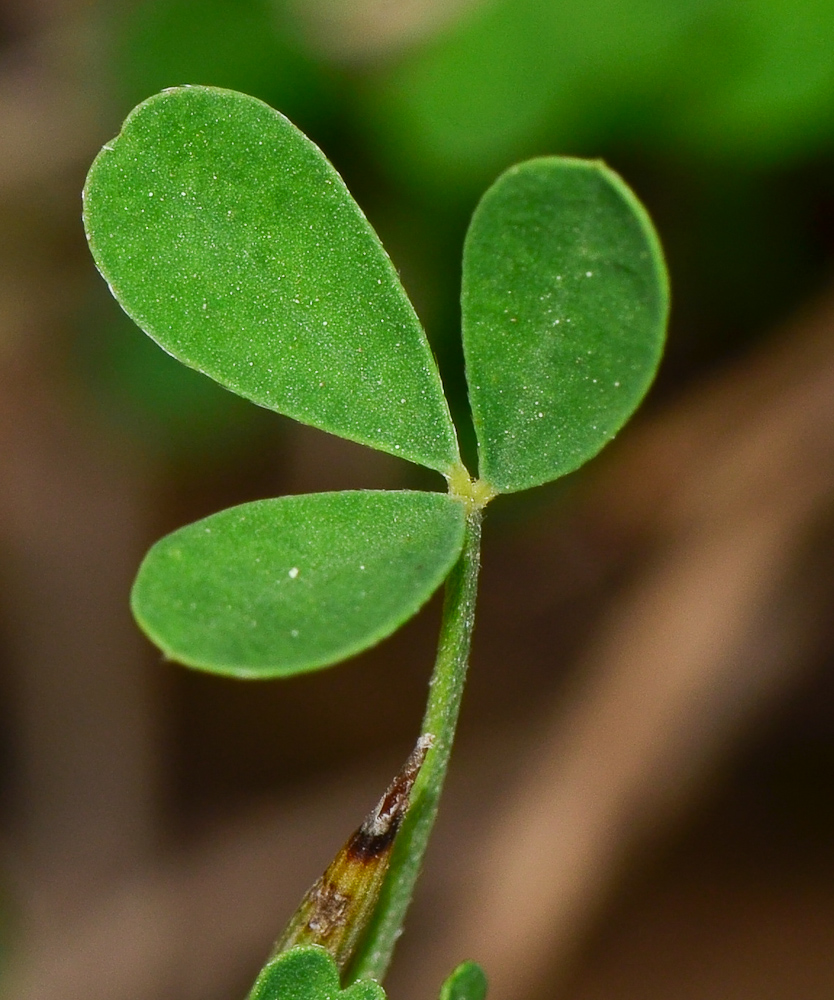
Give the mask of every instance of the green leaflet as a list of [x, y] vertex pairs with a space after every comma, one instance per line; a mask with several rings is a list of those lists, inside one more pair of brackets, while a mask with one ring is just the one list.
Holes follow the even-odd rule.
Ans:
[[475, 962], [467, 961], [457, 967], [446, 980], [441, 989], [439, 1000], [484, 1000], [487, 992], [487, 979], [481, 967]]
[[132, 593], [133, 612], [145, 632], [172, 659], [204, 670], [245, 678], [287, 676], [329, 665], [357, 653], [383, 639], [415, 613], [441, 583], [460, 553], [464, 530], [464, 505], [442, 493], [357, 491], [303, 495], [257, 501], [229, 509], [175, 531], [151, 547], [140, 569]]
[[661, 355], [668, 309], [668, 285], [660, 246], [644, 209], [620, 178], [600, 162], [553, 157], [528, 161], [505, 172], [484, 196], [473, 217], [464, 248], [462, 302], [464, 349], [473, 419], [479, 443], [480, 474], [495, 490], [510, 492], [535, 486], [573, 471], [599, 451], [633, 413], [652, 381]]
[[386, 994], [380, 985], [370, 980], [358, 982], [343, 990], [340, 986], [335, 962], [325, 950], [316, 946], [297, 948], [282, 954], [268, 963], [261, 972], [247, 1000], [385, 1000]]
[[166, 91], [139, 105], [129, 116], [120, 135], [101, 150], [90, 171], [84, 193], [84, 215], [88, 238], [96, 263], [127, 314], [169, 353], [254, 402], [331, 432], [448, 473], [459, 463], [454, 430], [436, 366], [418, 319], [381, 244], [342, 181], [320, 150], [279, 113], [251, 96], [212, 88], [189, 87]]
[[[336, 964], [328, 952], [317, 946], [302, 946], [280, 954], [263, 968], [247, 1000], [386, 1000], [386, 993], [379, 984], [371, 980], [361, 980], [344, 989], [340, 987]], [[456, 968], [442, 986], [439, 1000], [484, 1000], [487, 986], [485, 974], [475, 962], [465, 962]]]

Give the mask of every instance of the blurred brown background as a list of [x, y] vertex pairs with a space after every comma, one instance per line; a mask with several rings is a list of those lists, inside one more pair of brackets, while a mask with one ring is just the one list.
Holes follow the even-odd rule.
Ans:
[[80, 187], [91, 159], [136, 102], [167, 85], [204, 82], [251, 92], [284, 111], [328, 152], [382, 236], [426, 324], [460, 417], [465, 422], [456, 306], [462, 233], [479, 192], [511, 161], [546, 152], [604, 157], [629, 180], [652, 211], [668, 252], [675, 301], [669, 351], [659, 382], [638, 418], [599, 459], [564, 483], [494, 502], [487, 521], [480, 616], [458, 750], [427, 868], [388, 985], [392, 1000], [427, 1000], [458, 960], [481, 959], [499, 999], [823, 1000], [834, 995], [834, 12], [831, 0], [273, 0], [5, 1], [0, 10], [0, 835], [0, 990], [15, 1000], [224, 1000], [244, 995], [281, 924], [399, 765], [419, 727], [437, 624], [437, 602], [377, 650], [330, 671], [285, 683], [237, 684], [165, 664], [133, 627], [126, 604], [131, 578], [146, 547], [164, 532], [230, 503], [296, 491], [435, 484], [407, 465], [255, 410], [172, 363], [121, 316], [87, 255], [80, 222]]

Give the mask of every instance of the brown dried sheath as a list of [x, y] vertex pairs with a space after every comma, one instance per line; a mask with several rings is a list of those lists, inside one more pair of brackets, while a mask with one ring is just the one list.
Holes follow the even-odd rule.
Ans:
[[273, 950], [272, 956], [299, 945], [320, 945], [330, 953], [341, 973], [348, 966], [375, 909], [389, 865], [395, 838], [408, 808], [412, 788], [435, 737], [427, 734], [421, 737], [402, 768], [376, 806], [342, 848], [324, 873], [307, 893]]

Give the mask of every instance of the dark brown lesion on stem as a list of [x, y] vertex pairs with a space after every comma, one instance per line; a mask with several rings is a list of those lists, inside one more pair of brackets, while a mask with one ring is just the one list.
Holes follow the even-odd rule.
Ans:
[[328, 949], [341, 971], [347, 967], [375, 909], [388, 868], [395, 839], [409, 806], [413, 787], [434, 740], [433, 736], [426, 734], [420, 737], [404, 765], [376, 806], [342, 848], [322, 876], [308, 892], [273, 951], [274, 955], [301, 944], [316, 944]]
[[350, 855], [361, 861], [368, 861], [381, 855], [390, 849], [408, 808], [412, 789], [428, 752], [434, 741], [433, 736], [425, 735], [420, 737], [413, 751], [375, 808], [348, 842], [345, 848]]

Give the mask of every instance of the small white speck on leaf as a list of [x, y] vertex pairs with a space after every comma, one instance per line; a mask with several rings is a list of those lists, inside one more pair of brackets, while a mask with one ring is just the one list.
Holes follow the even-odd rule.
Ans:
[[292, 567], [288, 572], [288, 576], [292, 579], [296, 579], [299, 574], [299, 567]]

